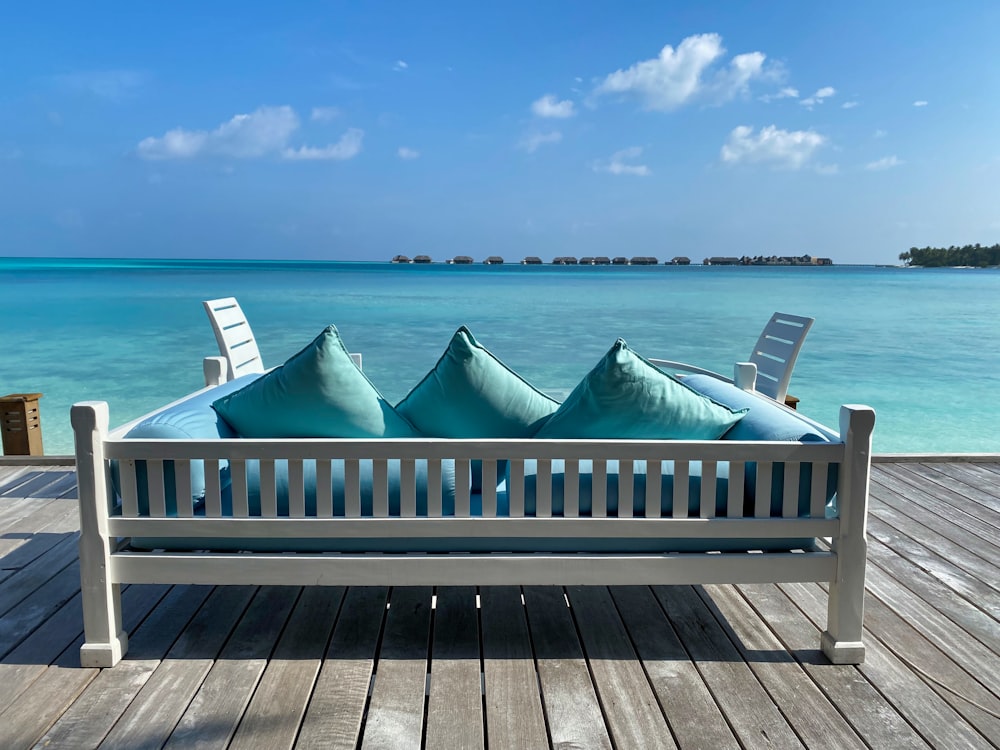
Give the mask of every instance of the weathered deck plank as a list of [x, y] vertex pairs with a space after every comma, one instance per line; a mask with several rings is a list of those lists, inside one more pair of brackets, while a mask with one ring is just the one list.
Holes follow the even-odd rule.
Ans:
[[56, 466], [0, 465], [0, 747], [260, 747], [634, 747], [763, 747], [832, 746], [978, 748], [1000, 744], [1000, 461], [971, 464], [928, 460], [876, 464], [873, 471], [866, 626], [867, 662], [859, 667], [830, 665], [815, 647], [826, 616], [826, 587], [814, 584], [687, 587], [589, 587], [561, 588], [483, 588], [477, 609], [475, 588], [439, 589], [434, 613], [429, 589], [142, 586], [123, 587], [123, 615], [131, 636], [129, 654], [116, 669], [80, 669], [82, 633], [76, 549], [77, 510], [71, 472]]
[[426, 735], [426, 746], [430, 748], [467, 748], [471, 750], [485, 747], [481, 677], [481, 652], [476, 591], [474, 587], [439, 587], [437, 591], [437, 599], [433, 630], [432, 654]]

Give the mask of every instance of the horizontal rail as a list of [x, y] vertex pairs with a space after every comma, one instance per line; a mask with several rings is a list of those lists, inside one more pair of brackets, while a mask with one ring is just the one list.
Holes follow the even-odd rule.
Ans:
[[315, 518], [200, 518], [191, 519], [171, 518], [110, 518], [107, 525], [111, 536], [273, 539], [308, 538], [350, 539], [355, 538], [552, 538], [571, 537], [594, 538], [697, 539], [783, 538], [835, 537], [839, 532], [839, 519], [777, 518], [564, 518], [560, 517], [538, 518], [412, 518]]
[[108, 573], [112, 580], [124, 583], [175, 583], [179, 581], [196, 584], [433, 586], [438, 585], [631, 585], [796, 582], [825, 581], [835, 579], [837, 558], [828, 552], [775, 553], [764, 555], [741, 553], [689, 553], [642, 555], [554, 554], [534, 553], [512, 554], [405, 554], [397, 555], [229, 553], [170, 553], [119, 553], [111, 557]]

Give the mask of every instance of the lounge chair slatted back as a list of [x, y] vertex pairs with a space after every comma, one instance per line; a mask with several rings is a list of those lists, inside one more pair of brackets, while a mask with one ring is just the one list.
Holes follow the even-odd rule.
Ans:
[[796, 359], [814, 319], [790, 314], [774, 313], [758, 339], [749, 360], [757, 365], [757, 390], [780, 402], [784, 401]]
[[220, 352], [228, 361], [228, 378], [231, 380], [244, 374], [265, 372], [259, 350], [251, 328], [241, 307], [234, 297], [204, 301], [203, 304], [212, 326]]
[[[777, 312], [772, 316], [761, 333], [748, 360], [757, 367], [756, 390], [780, 403], [784, 403], [795, 363], [805, 338], [813, 323], [813, 318]], [[732, 378], [682, 362], [651, 358], [650, 362], [663, 370], [705, 374], [732, 383]]]
[[[263, 373], [265, 369], [254, 335], [244, 312], [236, 299], [230, 297], [204, 301], [203, 305], [210, 320], [221, 355], [226, 358], [228, 365], [227, 379], [231, 380], [239, 376], [254, 373]], [[357, 368], [362, 369], [363, 360], [361, 353], [349, 353]]]

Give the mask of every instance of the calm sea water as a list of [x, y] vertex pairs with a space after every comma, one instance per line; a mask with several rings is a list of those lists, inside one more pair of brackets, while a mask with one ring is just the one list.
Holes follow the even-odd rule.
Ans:
[[46, 454], [72, 453], [69, 406], [77, 400], [108, 400], [114, 425], [123, 423], [201, 386], [201, 358], [218, 352], [201, 300], [236, 295], [250, 319], [266, 365], [277, 365], [303, 347], [329, 323], [336, 324], [349, 348], [364, 353], [366, 373], [390, 401], [400, 400], [435, 362], [458, 326], [467, 325], [484, 345], [541, 389], [563, 397], [621, 336], [641, 355], [686, 361], [729, 374], [733, 362], [747, 357], [762, 326], [776, 309], [817, 318], [798, 360], [790, 391], [802, 399], [801, 410], [836, 429], [840, 403], [871, 404], [877, 411], [875, 449], [881, 452], [1000, 451], [1000, 271], [852, 267], [810, 268], [643, 267], [395, 266], [391, 264], [0, 259], [0, 393], [40, 392]]

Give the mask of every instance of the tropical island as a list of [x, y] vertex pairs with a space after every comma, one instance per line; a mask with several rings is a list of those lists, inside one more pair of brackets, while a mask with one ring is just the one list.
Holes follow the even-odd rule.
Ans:
[[899, 259], [907, 266], [922, 267], [976, 267], [983, 268], [1000, 266], [1000, 243], [989, 246], [983, 246], [978, 244], [959, 247], [937, 248], [928, 247], [920, 248], [912, 247], [907, 251], [899, 255]]

